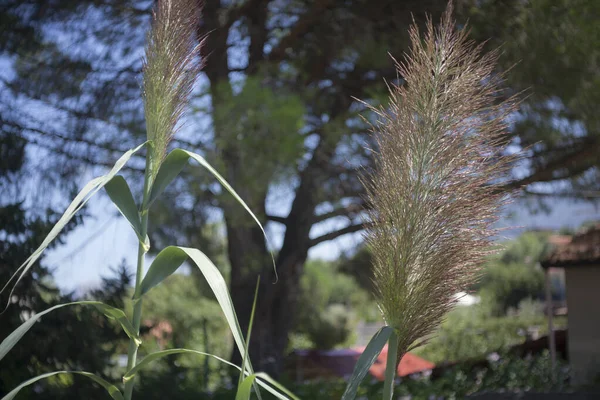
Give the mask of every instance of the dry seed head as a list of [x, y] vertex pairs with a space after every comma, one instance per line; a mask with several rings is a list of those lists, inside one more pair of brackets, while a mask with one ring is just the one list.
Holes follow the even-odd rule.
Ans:
[[194, 82], [201, 68], [198, 54], [203, 42], [197, 43], [197, 31], [201, 8], [201, 0], [158, 0], [153, 15], [151, 29], [148, 36], [143, 71], [143, 91], [147, 136], [153, 143], [151, 155], [153, 174], [155, 174], [166, 153], [167, 147], [176, 130], [187, 105]]
[[389, 107], [373, 109], [380, 120], [372, 127], [376, 142], [374, 171], [362, 177], [367, 190], [370, 224], [365, 237], [373, 255], [374, 283], [379, 305], [386, 322], [398, 331], [400, 357], [418, 340], [431, 333], [456, 302], [454, 295], [467, 289], [475, 280], [485, 256], [493, 252], [493, 224], [509, 196], [498, 187], [506, 182], [514, 157], [505, 155], [507, 142], [505, 119], [515, 108], [514, 98], [498, 104], [499, 78], [492, 73], [498, 53], [481, 54], [482, 47], [467, 39], [468, 31], [455, 31], [451, 4], [436, 28], [429, 19], [424, 37], [420, 36], [417, 26], [413, 25], [410, 30], [412, 46], [403, 63], [395, 63], [404, 85], [390, 87]]

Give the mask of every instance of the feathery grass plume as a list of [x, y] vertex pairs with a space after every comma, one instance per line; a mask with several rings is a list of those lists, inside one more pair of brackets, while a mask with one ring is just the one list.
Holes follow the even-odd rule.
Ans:
[[499, 212], [508, 199], [507, 193], [499, 190], [500, 183], [506, 181], [514, 156], [505, 155], [507, 143], [505, 118], [517, 107], [514, 97], [498, 105], [499, 79], [492, 74], [498, 52], [482, 54], [482, 46], [468, 39], [467, 30], [455, 31], [451, 3], [437, 28], [429, 18], [425, 35], [421, 37], [415, 23], [410, 29], [411, 49], [403, 62], [395, 61], [397, 70], [405, 84], [390, 87], [390, 102], [387, 108], [372, 108], [379, 120], [372, 128], [376, 142], [374, 170], [362, 176], [367, 192], [369, 223], [366, 238], [373, 255], [374, 283], [380, 309], [387, 324], [396, 330], [398, 338], [398, 361], [419, 340], [433, 331], [456, 302], [455, 294], [468, 288], [475, 280], [484, 257], [494, 251], [492, 243], [495, 232], [493, 226]]
[[204, 41], [197, 42], [197, 29], [202, 4], [200, 0], [158, 0], [153, 15], [152, 26], [148, 36], [143, 71], [143, 91], [147, 136], [153, 143], [151, 153], [152, 175], [155, 175], [166, 153], [168, 144], [175, 132], [179, 121], [187, 105], [194, 82], [202, 66], [197, 54]]

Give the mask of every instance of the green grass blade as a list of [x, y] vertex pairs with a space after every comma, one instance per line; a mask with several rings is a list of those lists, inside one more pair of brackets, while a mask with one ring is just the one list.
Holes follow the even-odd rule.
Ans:
[[46, 373], [30, 379], [22, 383], [2, 398], [2, 400], [10, 400], [14, 399], [21, 389], [37, 382], [37, 381], [61, 374], [71, 374], [84, 376], [94, 381], [104, 388], [114, 400], [123, 400], [123, 397], [120, 391], [113, 385], [101, 378], [91, 373], [82, 371], [56, 371], [54, 372]]
[[[256, 286], [252, 309], [246, 339], [244, 355], [243, 361], [242, 365], [245, 365], [247, 360], [248, 355], [248, 351], [251, 335], [253, 325], [256, 306], [260, 281], [260, 275], [257, 280], [257, 284]], [[244, 379], [244, 375], [240, 373], [240, 377], [237, 385], [240, 385]]]
[[[244, 379], [239, 383], [236, 395], [235, 400], [250, 400], [253, 385], [255, 384], [256, 374], [251, 374]], [[240, 375], [243, 376], [243, 374]]]
[[161, 283], [165, 279], [176, 271], [188, 258], [187, 252], [176, 246], [168, 246], [157, 255], [150, 266], [141, 283], [139, 293], [134, 294], [134, 300], [138, 299], [154, 287]]
[[388, 343], [388, 350], [387, 355], [385, 376], [384, 387], [383, 400], [393, 400], [394, 394], [394, 385], [397, 374], [398, 341], [398, 338], [395, 332], [393, 331], [389, 338]]
[[148, 203], [148, 208], [162, 193], [166, 188], [178, 175], [188, 163], [189, 155], [180, 149], [175, 149], [169, 153], [162, 163], [156, 176], [153, 183]]
[[[234, 198], [247, 212], [253, 219], [262, 231], [268, 243], [268, 239], [264, 228], [256, 216], [228, 182], [201, 156], [195, 153], [181, 149], [174, 149], [168, 155], [160, 168], [152, 188], [149, 204], [152, 204], [165, 189], [170, 182], [174, 179], [185, 166], [190, 158], [194, 160], [216, 178], [217, 180]], [[275, 266], [274, 256], [271, 253], [275, 274], [277, 280], [277, 272]]]
[[[218, 269], [206, 255], [197, 249], [187, 248], [181, 247], [200, 270], [213, 292], [224, 314], [242, 358], [245, 358], [245, 341], [243, 335], [226, 282]], [[254, 372], [251, 365], [251, 360], [247, 359], [245, 364], [245, 368], [249, 374]]]
[[139, 215], [139, 211], [127, 182], [125, 180], [121, 175], [117, 175], [106, 184], [105, 189], [110, 198], [120, 212], [127, 220], [134, 230], [139, 240], [144, 243], [146, 239], [141, 237], [141, 221]]
[[[241, 371], [240, 367], [218, 356], [212, 354], [190, 349], [181, 348], [179, 349], [170, 349], [149, 354], [144, 358], [123, 376], [123, 381], [126, 382], [130, 380], [135, 376], [137, 372], [153, 362], [167, 356], [177, 354], [190, 354], [210, 357], [238, 370]], [[300, 400], [280, 384], [275, 381], [269, 376], [263, 373], [254, 374], [257, 384], [259, 385], [278, 399], [283, 400]], [[278, 388], [283, 393], [289, 396], [288, 398], [273, 388], [274, 387]], [[245, 373], [249, 376], [253, 374]]]
[[234, 198], [247, 212], [251, 216], [262, 231], [266, 238], [266, 233], [264, 230], [262, 225], [258, 219], [248, 206], [231, 186], [203, 157], [195, 153], [184, 150], [178, 149], [179, 150], [185, 152], [189, 157], [193, 159], [204, 168], [219, 181], [219, 182]]
[[120, 309], [110, 306], [100, 302], [92, 301], [79, 301], [74, 304], [89, 305], [93, 306], [99, 311], [103, 313], [107, 318], [115, 320], [120, 324], [127, 336], [135, 341], [139, 346], [141, 343], [141, 339], [132, 324], [127, 317], [124, 311]]
[[[253, 325], [256, 306], [258, 296], [258, 292], [260, 283], [260, 277], [259, 275], [257, 282], [250, 319], [248, 329], [246, 340], [245, 347], [244, 355], [242, 365], [246, 365], [249, 355], [249, 345], [251, 338], [251, 334]], [[251, 377], [244, 379], [244, 375], [243, 371], [240, 375], [238, 383], [238, 394], [242, 390], [247, 390], [241, 388], [244, 381]], [[250, 379], [250, 389], [248, 389], [248, 400], [249, 398], [251, 390], [252, 385], [253, 386], [254, 379]], [[257, 395], [261, 400], [260, 392], [256, 386]]]
[[239, 367], [232, 363], [218, 356], [212, 354], [190, 349], [181, 348], [179, 349], [172, 349], [155, 352], [147, 355], [123, 376], [123, 382], [126, 382], [130, 380], [135, 376], [137, 372], [147, 366], [151, 363], [155, 361], [170, 355], [179, 354], [189, 354], [200, 355], [210, 357], [219, 361], [225, 364], [233, 367], [239, 369]]
[[358, 387], [381, 352], [386, 343], [393, 332], [392, 328], [388, 326], [385, 326], [378, 331], [372, 338], [359, 358], [355, 366], [354, 370], [341, 400], [351, 400], [355, 399]]
[[[276, 381], [267, 374], [262, 372], [256, 373], [257, 381], [259, 385], [268, 390], [268, 385], [262, 384], [263, 381], [268, 383], [279, 390], [282, 394], [283, 393], [293, 400], [301, 400], [290, 391], [282, 385]], [[270, 393], [274, 393], [273, 392], [269, 390]], [[277, 397], [280, 398], [282, 397]]]
[[[206, 255], [197, 249], [169, 246], [161, 251], [154, 260], [147, 272], [140, 285], [140, 291], [134, 295], [134, 302], [173, 273], [189, 258], [193, 261], [200, 270], [214, 294], [225, 316], [239, 351], [244, 359], [246, 346], [242, 331], [240, 326], [226, 282], [218, 269]], [[247, 360], [245, 365], [249, 373], [253, 373], [250, 360]]]
[[44, 251], [79, 210], [86, 204], [88, 200], [110, 181], [125, 165], [132, 156], [143, 147], [147, 144], [145, 143], [123, 154], [107, 174], [96, 178], [87, 183], [67, 208], [62, 216], [54, 226], [41, 244], [25, 262], [19, 267], [0, 291], [1, 294], [7, 289], [13, 280], [15, 280], [9, 293], [7, 303], [4, 310], [8, 307], [16, 286], [22, 278], [39, 258]]
[[0, 343], [0, 361], [5, 356], [34, 325], [41, 317], [57, 309], [68, 306], [77, 305], [92, 305], [109, 318], [117, 320], [129, 337], [141, 343], [139, 337], [135, 332], [132, 325], [122, 310], [112, 307], [100, 302], [94, 301], [78, 301], [76, 302], [67, 303], [57, 305], [32, 316], [15, 330]]

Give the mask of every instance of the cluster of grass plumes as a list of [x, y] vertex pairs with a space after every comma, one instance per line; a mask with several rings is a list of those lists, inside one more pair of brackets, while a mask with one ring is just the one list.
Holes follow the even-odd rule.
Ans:
[[456, 303], [456, 294], [467, 289], [474, 281], [485, 256], [493, 252], [494, 223], [500, 210], [507, 200], [507, 192], [498, 189], [505, 182], [514, 157], [506, 155], [506, 117], [516, 107], [513, 99], [498, 103], [499, 78], [492, 73], [498, 53], [482, 54], [482, 46], [470, 41], [466, 30], [455, 31], [451, 5], [437, 28], [428, 20], [426, 33], [422, 38], [415, 24], [410, 31], [412, 47], [403, 62], [396, 62], [397, 71], [404, 82], [390, 87], [390, 101], [387, 108], [373, 108], [379, 120], [373, 127], [376, 142], [374, 170], [363, 177], [368, 195], [370, 221], [366, 236], [373, 255], [374, 285], [381, 311], [387, 324], [396, 330], [398, 344], [398, 359], [437, 327], [445, 315]]
[[166, 153], [168, 144], [175, 132], [179, 121], [185, 110], [195, 80], [202, 66], [198, 56], [204, 41], [197, 41], [197, 29], [200, 16], [201, 0], [159, 0], [153, 13], [152, 28], [148, 34], [143, 72], [143, 94], [147, 134], [153, 145], [151, 158], [154, 162], [152, 168], [155, 173]]

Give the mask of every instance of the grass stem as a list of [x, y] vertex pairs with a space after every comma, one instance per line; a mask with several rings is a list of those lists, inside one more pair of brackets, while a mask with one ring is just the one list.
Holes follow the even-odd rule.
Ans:
[[[148, 203], [151, 185], [152, 173], [151, 161], [150, 156], [151, 152], [147, 151], [144, 181], [144, 187], [142, 204], [140, 213], [141, 219], [141, 237], [146, 237], [148, 225]], [[137, 268], [136, 269], [135, 293], [137, 294], [140, 289], [140, 285], [143, 277], [144, 261], [145, 255], [148, 249], [141, 241], [138, 246]], [[142, 299], [140, 298], [134, 303], [132, 324], [138, 336], [141, 322], [142, 304]], [[137, 359], [138, 344], [132, 338], [129, 343], [128, 354], [127, 369], [128, 371], [136, 365]], [[125, 382], [124, 393], [124, 400], [131, 400], [133, 391], [134, 379]]]
[[383, 400], [391, 400], [393, 397], [395, 380], [397, 368], [398, 342], [398, 337], [395, 331], [394, 331], [389, 338], [388, 347], [385, 376], [384, 389]]

